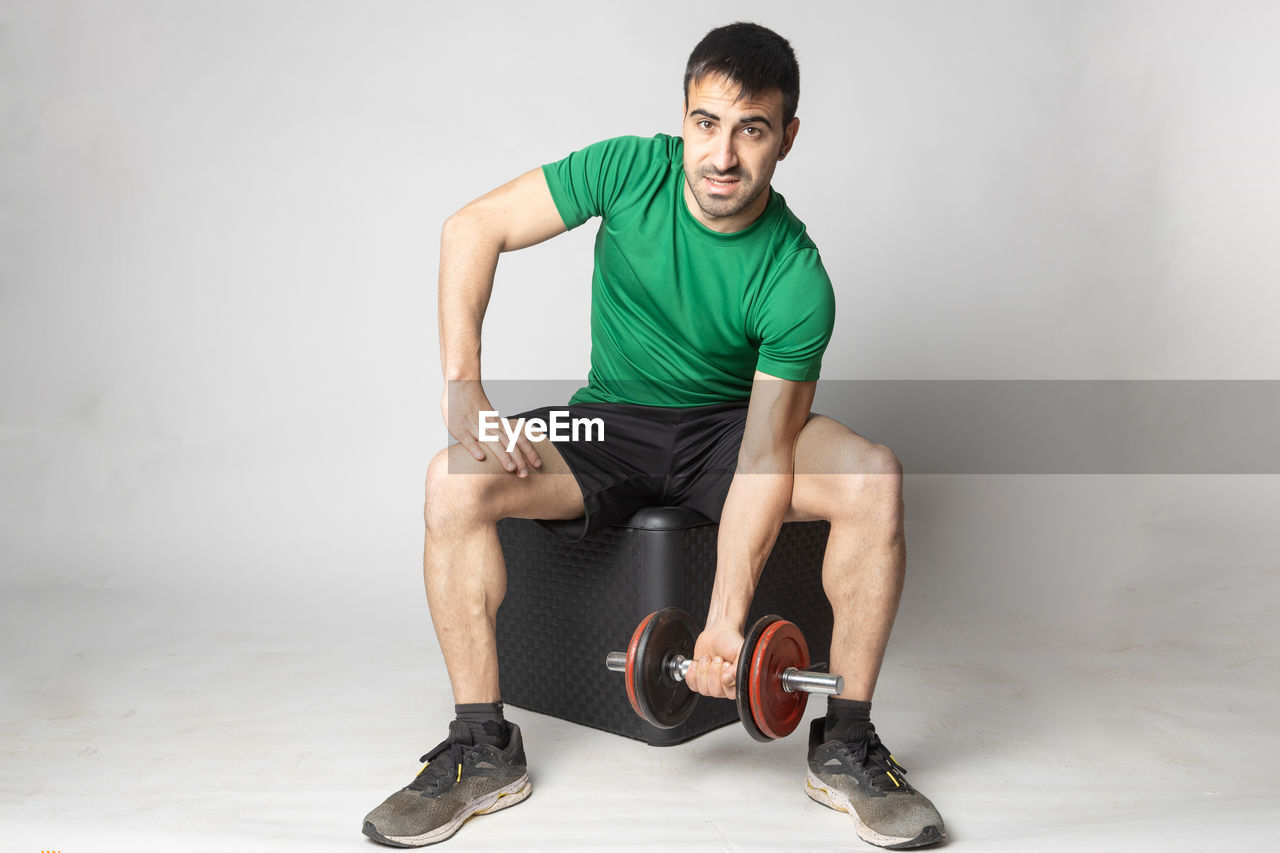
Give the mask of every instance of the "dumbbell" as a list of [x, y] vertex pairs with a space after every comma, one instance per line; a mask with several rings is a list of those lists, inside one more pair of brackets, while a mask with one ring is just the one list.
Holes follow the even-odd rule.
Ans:
[[[736, 701], [741, 722], [754, 739], [764, 742], [790, 735], [801, 722], [809, 693], [837, 694], [843, 691], [843, 677], [807, 669], [810, 660], [806, 642], [798, 627], [776, 615], [767, 615], [758, 620], [748, 632], [737, 662]], [[677, 608], [666, 608], [648, 615], [636, 628], [626, 652], [610, 652], [605, 660], [608, 669], [625, 673], [628, 699], [637, 714], [658, 728], [674, 728], [689, 718], [698, 695], [684, 682], [692, 661], [697, 628], [691, 615]]]

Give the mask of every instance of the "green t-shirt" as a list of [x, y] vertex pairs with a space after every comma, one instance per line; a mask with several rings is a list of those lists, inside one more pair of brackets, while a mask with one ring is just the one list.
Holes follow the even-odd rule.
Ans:
[[742, 231], [724, 234], [705, 228], [689, 211], [683, 197], [682, 138], [660, 134], [652, 138], [624, 137], [599, 142], [542, 168], [563, 223], [571, 230], [595, 215], [603, 218], [596, 238], [591, 311], [591, 365], [587, 386], [576, 393], [571, 402], [614, 402], [661, 406], [693, 406], [749, 398], [754, 370], [795, 381], [816, 380], [834, 322], [834, 291], [812, 239], [775, 190], [762, 216]]

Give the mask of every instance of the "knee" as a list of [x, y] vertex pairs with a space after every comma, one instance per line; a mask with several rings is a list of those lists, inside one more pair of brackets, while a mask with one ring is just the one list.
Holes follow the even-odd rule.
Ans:
[[486, 508], [490, 502], [488, 498], [488, 478], [467, 462], [475, 462], [459, 444], [438, 452], [429, 464], [425, 482], [424, 519], [428, 534], [441, 533], [458, 526], [490, 520]]
[[901, 495], [903, 471], [902, 464], [894, 452], [887, 446], [880, 444], [872, 444], [865, 454], [860, 466], [862, 470], [858, 473], [880, 489]]
[[890, 448], [881, 444], [872, 444], [845, 460], [840, 505], [864, 522], [872, 521], [891, 530], [897, 530], [901, 527], [903, 510], [903, 469], [900, 461]]

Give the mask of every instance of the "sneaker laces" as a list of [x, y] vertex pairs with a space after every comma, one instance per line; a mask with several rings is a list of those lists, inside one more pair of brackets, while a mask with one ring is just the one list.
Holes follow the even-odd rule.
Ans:
[[874, 725], [868, 724], [866, 737], [856, 742], [845, 742], [852, 759], [863, 767], [875, 771], [871, 775], [871, 784], [879, 790], [904, 790], [908, 792], [913, 790], [903, 777], [908, 772], [895, 760], [874, 729]]
[[459, 725], [456, 721], [450, 724], [450, 732], [447, 738], [419, 759], [426, 764], [408, 788], [437, 796], [447, 790], [460, 780], [463, 763], [467, 754], [476, 749], [471, 734], [465, 723]]

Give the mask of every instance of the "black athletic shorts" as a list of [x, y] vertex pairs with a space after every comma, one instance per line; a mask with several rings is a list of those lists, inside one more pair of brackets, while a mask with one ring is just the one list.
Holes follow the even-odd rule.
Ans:
[[580, 427], [576, 441], [570, 428], [561, 426], [568, 439], [553, 442], [573, 474], [584, 496], [585, 516], [576, 523], [554, 522], [544, 526], [575, 541], [594, 531], [623, 520], [646, 506], [685, 506], [718, 522], [735, 471], [746, 420], [747, 400], [687, 408], [676, 408], [604, 403], [589, 403], [542, 407], [508, 418], [537, 418], [549, 423], [551, 411], [568, 412], [567, 420], [598, 419], [603, 425], [603, 440], [599, 439], [598, 431]]

